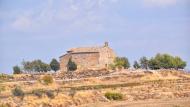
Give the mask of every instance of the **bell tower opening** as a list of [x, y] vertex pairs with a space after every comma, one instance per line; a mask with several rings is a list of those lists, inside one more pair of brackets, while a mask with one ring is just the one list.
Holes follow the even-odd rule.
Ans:
[[106, 41], [104, 44], [104, 47], [108, 47], [109, 45], [108, 41], [107, 43]]

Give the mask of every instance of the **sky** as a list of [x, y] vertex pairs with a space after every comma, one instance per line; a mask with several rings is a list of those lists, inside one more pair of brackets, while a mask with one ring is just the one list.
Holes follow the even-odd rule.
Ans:
[[188, 63], [186, 69], [190, 69], [190, 42], [189, 44], [190, 36], [190, 0], [0, 0], [0, 73], [12, 73], [12, 67], [16, 65], [20, 65], [23, 60], [29, 60], [40, 59], [47, 63], [53, 58], [59, 59], [59, 56], [66, 53], [68, 49], [73, 47], [94, 46], [104, 45], [105, 40], [109, 42], [109, 46], [114, 49], [114, 50], [118, 56], [124, 56], [128, 58], [132, 65], [133, 62], [143, 56], [150, 58], [154, 56], [158, 53], [167, 53], [175, 56], [179, 56]]

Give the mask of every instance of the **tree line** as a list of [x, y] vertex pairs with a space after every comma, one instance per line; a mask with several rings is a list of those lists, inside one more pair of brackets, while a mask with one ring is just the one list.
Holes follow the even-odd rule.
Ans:
[[[149, 69], [153, 70], [160, 69], [176, 69], [176, 70], [180, 69], [184, 69], [186, 66], [186, 62], [182, 60], [179, 56], [172, 56], [168, 54], [160, 54], [158, 53], [153, 57], [149, 59], [148, 58], [144, 56], [139, 59], [138, 61], [134, 61], [133, 68], [137, 69], [141, 68], [142, 69]], [[15, 74], [19, 74], [23, 72], [29, 73], [36, 72], [47, 72], [52, 70], [56, 72], [56, 71], [60, 69], [60, 65], [58, 61], [55, 58], [51, 60], [50, 64], [48, 64], [38, 59], [39, 60], [28, 61], [24, 61], [20, 64], [22, 64], [21, 68], [20, 66], [14, 66], [13, 69], [13, 73]], [[116, 68], [120, 69], [125, 68], [123, 69], [127, 69], [131, 66], [127, 57], [116, 57], [114, 60], [113, 64], [110, 64], [109, 67], [111, 69], [116, 69]], [[73, 62], [71, 58], [70, 58], [67, 65], [68, 71], [75, 71], [77, 68], [77, 64], [74, 62]]]
[[172, 56], [168, 54], [157, 54], [157, 55], [149, 59], [146, 57], [144, 57], [140, 58], [139, 62], [135, 61], [133, 67], [137, 69], [139, 68], [148, 69], [156, 70], [157, 69], [176, 69], [176, 70], [180, 69], [184, 69], [186, 66], [186, 62], [182, 60], [179, 56]]
[[[148, 58], [144, 56], [139, 59], [138, 61], [134, 61], [133, 68], [138, 69], [149, 69], [153, 70], [160, 69], [176, 69], [176, 70], [180, 69], [184, 69], [186, 66], [186, 62], [182, 60], [179, 56], [172, 56], [168, 54], [161, 54], [159, 53], [157, 54], [153, 57], [149, 59]], [[130, 65], [129, 61], [127, 57], [119, 57], [115, 58], [115, 59], [113, 64], [110, 64], [110, 68], [113, 69], [118, 68], [122, 68], [122, 67], [126, 69], [130, 67]]]
[[40, 72], [47, 72], [51, 70], [55, 71], [55, 72], [59, 70], [60, 69], [60, 65], [58, 61], [54, 58], [53, 58], [49, 64], [48, 64], [44, 62], [39, 59], [31, 61], [24, 61], [20, 64], [22, 65], [20, 66], [17, 65], [13, 67], [13, 74], [19, 74], [25, 72], [25, 73]]

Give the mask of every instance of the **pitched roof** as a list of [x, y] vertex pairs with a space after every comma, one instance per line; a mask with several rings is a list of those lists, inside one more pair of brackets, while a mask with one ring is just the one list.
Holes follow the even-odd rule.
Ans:
[[69, 52], [73, 53], [82, 52], [99, 52], [102, 47], [81, 47], [77, 48], [73, 48], [68, 51]]
[[67, 53], [59, 57], [62, 57], [66, 55], [71, 54], [85, 53], [101, 53], [105, 51], [101, 51], [107, 49], [112, 50], [110, 47], [109, 49], [108, 42], [105, 42], [104, 46], [99, 46], [89, 47], [85, 47], [71, 48], [71, 49], [67, 51]]

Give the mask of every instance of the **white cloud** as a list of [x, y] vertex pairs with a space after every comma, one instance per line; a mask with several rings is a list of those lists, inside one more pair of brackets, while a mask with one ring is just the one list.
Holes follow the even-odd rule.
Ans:
[[27, 17], [22, 16], [22, 17], [17, 18], [12, 24], [12, 27], [18, 30], [22, 30], [26, 29], [30, 27], [32, 23], [30, 19]]
[[98, 1], [90, 0], [86, 0], [78, 2], [77, 0], [73, 0], [57, 2], [52, 0], [48, 0], [48, 1], [44, 3], [39, 5], [41, 7], [38, 9], [34, 9], [36, 8], [31, 9], [34, 11], [30, 12], [27, 12], [30, 10], [26, 10], [25, 9], [23, 13], [27, 13], [29, 14], [21, 14], [15, 18], [15, 21], [11, 23], [14, 29], [19, 30], [25, 31], [40, 30], [47, 27], [47, 28], [52, 26], [59, 25], [59, 26], [64, 29], [69, 27], [66, 26], [70, 26], [70, 29], [81, 29], [82, 26], [85, 29], [90, 29], [94, 30], [94, 28], [98, 28], [99, 29], [95, 31], [101, 31], [99, 30], [103, 28], [103, 24], [102, 24], [105, 20], [105, 18], [104, 9], [108, 9], [106, 6], [110, 3], [115, 3], [119, 0], [96, 0]]
[[145, 5], [145, 6], [152, 7], [156, 7], [154, 6], [159, 7], [164, 7], [174, 5], [177, 3], [177, 0], [143, 0], [143, 1]]
[[23, 10], [22, 12], [23, 14], [18, 15], [20, 16], [15, 16], [15, 20], [11, 23], [11, 27], [16, 30], [23, 31], [31, 31], [35, 29], [35, 30], [42, 27], [46, 25], [53, 20], [53, 14], [52, 10], [54, 9], [52, 9], [53, 1], [51, 0], [49, 0], [45, 3], [45, 6], [43, 6], [44, 4], [42, 4], [42, 8], [41, 10], [35, 10], [34, 7], [31, 11], [30, 9], [28, 10]]

